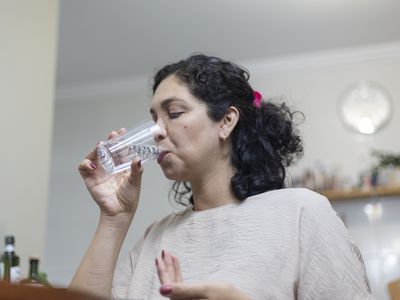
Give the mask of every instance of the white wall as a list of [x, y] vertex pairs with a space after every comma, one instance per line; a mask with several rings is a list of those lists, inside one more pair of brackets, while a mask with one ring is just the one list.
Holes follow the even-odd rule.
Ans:
[[[250, 71], [254, 70], [252, 77], [253, 87], [261, 92], [266, 97], [282, 96], [291, 105], [305, 114], [305, 122], [299, 126], [304, 139], [304, 156], [295, 167], [291, 168], [291, 174], [296, 175], [300, 173], [307, 167], [314, 166], [316, 161], [323, 161], [327, 168], [340, 168], [343, 176], [348, 176], [355, 184], [361, 171], [370, 167], [373, 161], [370, 154], [371, 149], [375, 149], [398, 152], [400, 148], [400, 141], [398, 131], [400, 127], [400, 87], [399, 83], [400, 73], [400, 46], [394, 51], [389, 52], [391, 57], [379, 57], [366, 55], [363, 61], [355, 58], [356, 62], [349, 61], [349, 53], [338, 52], [334, 57], [330, 54], [314, 60], [312, 55], [294, 60], [283, 60], [276, 62], [274, 67], [270, 64], [264, 64], [251, 63], [249, 67]], [[392, 97], [393, 107], [392, 119], [385, 128], [373, 135], [367, 136], [351, 132], [343, 126], [337, 114], [339, 94], [350, 84], [360, 79], [368, 79], [380, 83], [384, 86]], [[294, 70], [287, 69], [291, 64], [301, 66]], [[280, 64], [288, 65], [286, 69], [276, 67]], [[305, 60], [309, 63], [299, 63]], [[380, 50], [384, 52], [384, 48]]]
[[1, 141], [0, 154], [1, 165], [0, 182], [1, 186], [0, 191], [0, 245], [3, 250], [4, 235], [11, 234], [16, 235], [16, 247], [21, 259], [23, 277], [27, 275], [27, 268], [28, 256], [35, 254], [43, 257], [45, 238], [49, 173], [50, 169], [51, 142], [56, 48], [58, 20], [58, 1], [50, 0], [31, 1], [17, 0], [5, 0], [0, 3], [0, 97], [1, 101], [0, 118], [0, 137]]
[[[289, 60], [283, 59], [272, 62], [259, 61], [245, 64], [252, 73], [251, 80], [254, 88], [258, 90], [266, 97], [280, 95], [284, 95], [290, 104], [303, 111], [306, 117], [305, 123], [300, 127], [305, 141], [305, 156], [298, 166], [292, 169], [293, 174], [300, 172], [304, 167], [312, 164], [317, 160], [322, 160], [329, 165], [340, 164], [344, 173], [355, 178], [357, 173], [367, 165], [364, 158], [368, 155], [368, 147], [372, 146], [385, 150], [400, 150], [400, 142], [397, 131], [400, 124], [400, 86], [396, 83], [400, 77], [400, 52], [397, 47], [394, 55], [372, 58], [367, 55], [362, 59], [357, 56], [340, 53], [333, 58], [331, 54], [319, 54], [319, 61], [302, 57]], [[46, 258], [48, 262], [47, 270], [51, 280], [64, 284], [69, 282], [90, 240], [97, 223], [98, 210], [86, 191], [76, 169], [79, 162], [89, 150], [113, 128], [128, 126], [148, 117], [149, 88], [144, 79], [137, 79], [128, 84], [130, 80], [121, 80], [120, 84], [110, 83], [107, 91], [107, 83], [99, 83], [92, 86], [60, 89], [55, 111], [54, 146]], [[345, 86], [361, 78], [367, 78], [381, 83], [391, 93], [394, 103], [394, 117], [385, 129], [369, 139], [362, 138], [346, 130], [340, 123], [336, 114], [337, 97]], [[145, 167], [143, 197], [123, 251], [122, 256], [150, 223], [172, 211], [167, 200], [168, 184], [155, 163], [150, 162]]]

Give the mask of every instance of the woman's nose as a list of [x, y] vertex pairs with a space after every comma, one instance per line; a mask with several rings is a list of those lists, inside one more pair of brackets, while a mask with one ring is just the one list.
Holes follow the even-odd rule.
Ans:
[[165, 126], [164, 126], [158, 122], [156, 123], [157, 129], [154, 135], [154, 140], [155, 138], [156, 143], [158, 143], [163, 139], [164, 139], [166, 135], [166, 131]]

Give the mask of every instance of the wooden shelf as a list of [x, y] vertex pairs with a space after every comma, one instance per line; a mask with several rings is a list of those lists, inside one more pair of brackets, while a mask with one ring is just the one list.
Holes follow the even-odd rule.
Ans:
[[325, 196], [331, 201], [353, 199], [370, 198], [374, 197], [393, 196], [400, 196], [400, 186], [393, 186], [389, 187], [376, 187], [366, 190], [357, 189], [349, 190], [328, 190], [320, 191], [321, 194]]

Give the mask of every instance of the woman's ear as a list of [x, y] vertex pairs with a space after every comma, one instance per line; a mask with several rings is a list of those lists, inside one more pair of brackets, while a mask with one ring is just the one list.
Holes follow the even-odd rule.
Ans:
[[239, 113], [238, 109], [234, 106], [230, 106], [220, 124], [220, 134], [219, 132], [220, 139], [225, 140], [229, 137], [236, 125], [239, 119], [240, 114]]

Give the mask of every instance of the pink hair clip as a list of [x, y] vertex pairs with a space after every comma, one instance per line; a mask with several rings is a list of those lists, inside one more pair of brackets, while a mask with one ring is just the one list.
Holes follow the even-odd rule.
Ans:
[[254, 91], [254, 97], [253, 104], [257, 109], [261, 108], [261, 104], [262, 96], [260, 92], [256, 91]]

